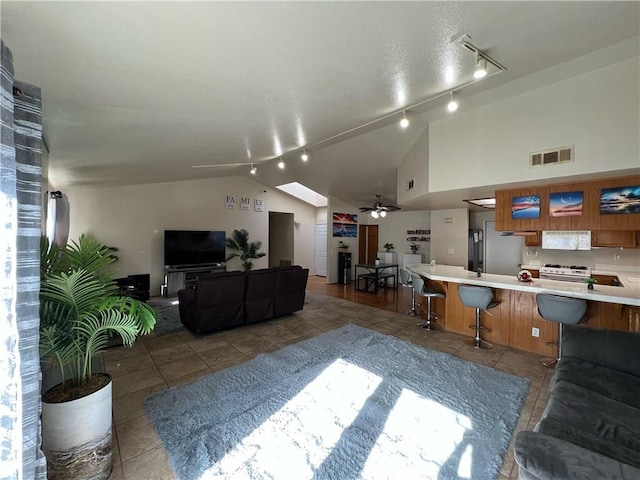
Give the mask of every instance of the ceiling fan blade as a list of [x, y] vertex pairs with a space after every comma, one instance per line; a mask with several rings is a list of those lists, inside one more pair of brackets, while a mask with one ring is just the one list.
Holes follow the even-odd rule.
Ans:
[[382, 210], [391, 211], [396, 211], [401, 210], [401, 207], [396, 206], [392, 205], [384, 205], [380, 207]]
[[376, 208], [368, 207], [361, 207], [359, 208], [360, 212], [366, 212], [374, 210]]

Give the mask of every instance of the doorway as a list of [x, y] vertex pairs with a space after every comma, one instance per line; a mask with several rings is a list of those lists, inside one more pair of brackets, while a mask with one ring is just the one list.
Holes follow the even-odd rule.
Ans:
[[325, 277], [327, 276], [327, 224], [315, 224], [315, 247], [314, 251], [315, 263], [315, 275]]
[[374, 263], [377, 254], [378, 246], [379, 225], [371, 225], [361, 224], [359, 227], [359, 257], [358, 262], [359, 264], [368, 263]]
[[269, 267], [293, 265], [294, 261], [294, 213], [269, 212], [269, 236], [268, 263]]

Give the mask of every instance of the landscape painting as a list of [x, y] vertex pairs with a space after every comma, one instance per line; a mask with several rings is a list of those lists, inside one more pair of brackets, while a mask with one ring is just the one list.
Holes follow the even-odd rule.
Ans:
[[618, 187], [601, 189], [600, 210], [601, 214], [615, 214], [640, 213], [640, 184], [634, 186]]
[[528, 196], [512, 197], [512, 219], [535, 219], [540, 217], [540, 195], [530, 195]]
[[357, 237], [357, 214], [339, 213], [333, 213], [333, 237]]
[[549, 217], [555, 217], [580, 216], [583, 212], [583, 191], [575, 191], [573, 192], [566, 192], [550, 193]]

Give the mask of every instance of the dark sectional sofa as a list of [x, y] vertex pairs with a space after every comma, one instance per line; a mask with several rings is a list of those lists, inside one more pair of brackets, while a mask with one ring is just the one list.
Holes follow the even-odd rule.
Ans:
[[532, 431], [519, 432], [515, 444], [515, 457], [519, 467], [519, 479], [526, 480], [557, 479], [595, 480], [640, 479], [640, 333], [564, 325], [563, 334], [562, 357], [558, 363], [550, 383], [549, 398], [540, 421]]
[[181, 322], [191, 331], [201, 334], [265, 320], [278, 316], [289, 314], [303, 309], [305, 293], [309, 270], [298, 266], [289, 266], [243, 272], [226, 272], [207, 274], [199, 277], [193, 289], [179, 290], [178, 295]]

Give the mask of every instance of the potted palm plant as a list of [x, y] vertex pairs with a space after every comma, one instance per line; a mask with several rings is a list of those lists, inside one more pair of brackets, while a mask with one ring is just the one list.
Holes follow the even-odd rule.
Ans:
[[110, 248], [83, 234], [78, 241], [64, 246], [50, 245], [44, 236], [41, 243], [40, 331], [40, 355], [44, 364], [59, 369], [62, 382], [43, 393], [42, 417], [43, 449], [47, 458], [48, 479], [66, 478], [107, 479], [111, 472], [111, 422], [111, 378], [107, 373], [94, 372], [93, 360], [106, 348], [109, 340], [117, 333], [125, 346], [132, 346], [138, 335], [149, 333], [155, 325], [155, 315], [151, 307], [140, 301], [121, 294], [108, 268], [117, 259]]
[[248, 242], [249, 234], [247, 230], [243, 229], [237, 230], [238, 229], [232, 231], [232, 236], [226, 239], [226, 248], [232, 251], [226, 258], [227, 262], [234, 258], [238, 257], [240, 260], [245, 271], [251, 270], [253, 264], [252, 260], [264, 257], [267, 254], [258, 251], [262, 248], [262, 242], [258, 241]]

